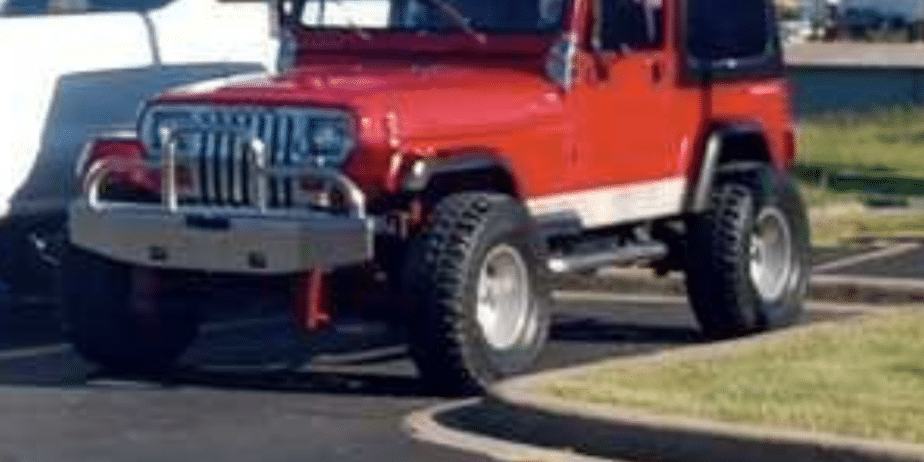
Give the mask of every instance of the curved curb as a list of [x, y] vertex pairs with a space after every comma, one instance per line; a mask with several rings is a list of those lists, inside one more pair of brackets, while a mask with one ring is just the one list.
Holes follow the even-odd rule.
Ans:
[[[499, 384], [490, 391], [490, 399], [522, 414], [527, 413], [556, 417], [562, 426], [581, 427], [584, 431], [570, 433], [583, 441], [573, 441], [575, 447], [592, 448], [592, 454], [620, 458], [633, 458], [644, 452], [646, 461], [656, 454], [658, 460], [692, 462], [877, 462], [924, 462], [924, 445], [877, 441], [804, 431], [761, 427], [755, 425], [733, 424], [702, 419], [661, 415], [643, 410], [571, 401], [537, 394], [535, 389], [552, 381], [560, 381], [607, 366], [639, 365], [670, 360], [689, 360], [713, 358], [731, 354], [744, 345], [800, 335], [811, 329], [821, 329], [861, 320], [853, 319], [819, 323], [753, 337], [712, 344], [681, 348], [664, 352], [551, 371], [517, 378]], [[879, 309], [878, 313], [888, 315], [890, 310]]]
[[403, 425], [415, 439], [471, 453], [486, 455], [498, 460], [516, 462], [538, 461], [551, 462], [605, 462], [610, 460], [578, 454], [572, 452], [551, 449], [484, 436], [453, 429], [440, 424], [435, 417], [436, 415], [476, 404], [481, 398], [475, 398], [466, 400], [451, 402], [411, 413], [404, 420]]

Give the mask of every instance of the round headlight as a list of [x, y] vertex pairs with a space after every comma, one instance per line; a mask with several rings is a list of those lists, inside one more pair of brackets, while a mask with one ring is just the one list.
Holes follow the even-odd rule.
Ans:
[[185, 125], [192, 123], [192, 116], [188, 110], [182, 109], [175, 109], [157, 108], [148, 111], [143, 117], [140, 131], [143, 141], [151, 151], [155, 152], [161, 149], [161, 129], [164, 127]]
[[330, 121], [317, 125], [312, 135], [312, 139], [313, 147], [323, 155], [337, 155], [343, 150], [347, 142], [345, 130], [341, 122], [334, 121]]

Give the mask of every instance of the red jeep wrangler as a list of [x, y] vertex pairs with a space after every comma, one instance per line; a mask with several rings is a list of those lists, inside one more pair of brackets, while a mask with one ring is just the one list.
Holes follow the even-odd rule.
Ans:
[[151, 370], [171, 366], [196, 336], [196, 315], [175, 294], [185, 289], [208, 290], [218, 278], [290, 288], [290, 306], [306, 329], [318, 329], [347, 312], [391, 320], [405, 329], [411, 354], [424, 378], [449, 392], [477, 392], [494, 380], [526, 369], [544, 346], [549, 328], [550, 275], [615, 265], [648, 264], [663, 272], [684, 269], [693, 310], [707, 336], [726, 337], [787, 325], [799, 317], [808, 279], [808, 237], [804, 207], [787, 173], [794, 156], [793, 128], [772, 6], [768, 0], [282, 0], [277, 8], [282, 39], [279, 74], [185, 88], [152, 99], [141, 112], [137, 134], [96, 139], [87, 147], [82, 196], [71, 207], [64, 282], [67, 328], [76, 350], [90, 360], [110, 368]]

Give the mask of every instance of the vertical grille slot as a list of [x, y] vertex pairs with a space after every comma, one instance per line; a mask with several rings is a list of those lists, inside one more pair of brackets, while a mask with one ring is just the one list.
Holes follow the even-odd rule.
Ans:
[[[284, 130], [286, 135], [284, 138], [284, 147], [281, 152], [282, 156], [281, 164], [288, 166], [293, 165], [292, 156], [295, 146], [292, 145], [293, 139], [291, 135], [296, 128], [296, 122], [294, 117], [290, 114], [284, 118], [285, 120]], [[280, 181], [281, 185], [281, 202], [280, 206], [287, 207], [292, 207], [292, 178], [286, 178]]]
[[[309, 108], [301, 109], [228, 106], [183, 106], [179, 107], [165, 106], [162, 110], [165, 116], [184, 114], [179, 120], [206, 127], [218, 127], [214, 130], [205, 130], [194, 135], [194, 149], [185, 153], [185, 162], [192, 177], [191, 189], [185, 189], [180, 200], [187, 204], [238, 207], [256, 206], [257, 177], [250, 152], [242, 148], [247, 141], [238, 135], [222, 131], [222, 127], [248, 129], [264, 144], [267, 166], [294, 166], [318, 156], [335, 157], [345, 155], [349, 147], [345, 147], [342, 153], [319, 152], [308, 138], [320, 121], [332, 118], [329, 111]], [[289, 177], [282, 178], [259, 176], [267, 195], [267, 205], [272, 208], [290, 208], [300, 181]], [[157, 146], [156, 129], [152, 128], [145, 132], [149, 146]], [[155, 125], [162, 117], [160, 112], [151, 112], [150, 118]]]
[[[214, 187], [213, 164], [212, 159], [217, 149], [217, 134], [213, 132], [205, 132], [203, 135], [204, 139], [200, 161], [200, 169], [202, 181], [200, 186], [203, 204], [210, 205], [217, 203], [217, 196], [214, 195]], [[202, 122], [209, 124], [217, 123], [214, 113], [204, 113]]]

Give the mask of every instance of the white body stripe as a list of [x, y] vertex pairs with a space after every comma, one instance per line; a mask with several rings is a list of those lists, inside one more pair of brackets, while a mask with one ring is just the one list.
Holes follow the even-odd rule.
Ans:
[[596, 227], [629, 222], [678, 214], [682, 211], [687, 182], [685, 177], [680, 176], [654, 181], [600, 188], [532, 198], [526, 202], [531, 213], [538, 217], [566, 213], [574, 213], [579, 217], [584, 227]]

